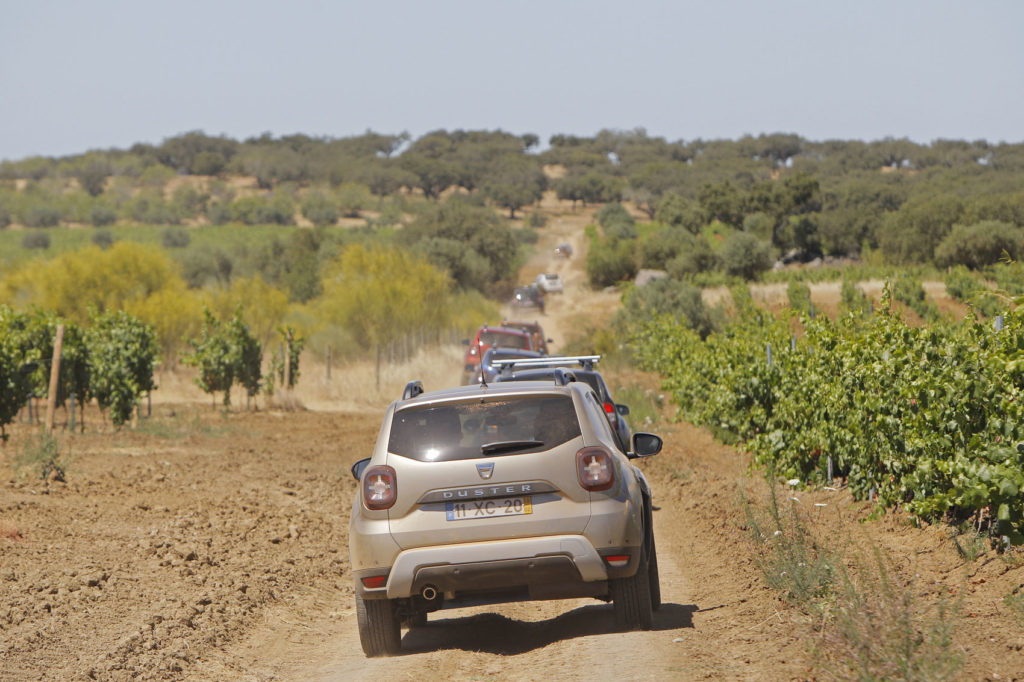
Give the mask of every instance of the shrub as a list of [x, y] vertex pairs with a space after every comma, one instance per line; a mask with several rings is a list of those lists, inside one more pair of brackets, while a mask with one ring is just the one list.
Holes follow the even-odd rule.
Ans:
[[595, 217], [599, 225], [607, 231], [610, 227], [620, 224], [631, 226], [635, 225], [635, 218], [619, 203], [615, 202], [604, 205], [597, 213]]
[[742, 277], [747, 280], [755, 279], [758, 275], [771, 267], [772, 263], [770, 248], [769, 244], [748, 233], [742, 232], [736, 232], [726, 239], [721, 252], [721, 260], [725, 271], [729, 274]]
[[99, 229], [94, 231], [93, 235], [91, 237], [91, 242], [102, 249], [106, 249], [112, 246], [115, 240], [112, 234], [107, 230]]
[[190, 243], [190, 235], [184, 228], [178, 227], [167, 227], [162, 233], [161, 241], [165, 248], [186, 248]]
[[637, 267], [633, 253], [633, 242], [628, 240], [592, 240], [586, 259], [586, 269], [589, 283], [595, 287], [603, 287], [615, 284], [619, 282], [632, 279], [637, 274]]
[[696, 236], [707, 222], [707, 216], [698, 203], [676, 194], [671, 193], [666, 195], [659, 201], [655, 214], [655, 219], [667, 225], [683, 228]]
[[547, 224], [547, 217], [539, 211], [533, 211], [528, 215], [526, 223], [529, 228], [544, 228]]
[[1018, 259], [1024, 255], [1024, 232], [1018, 227], [1009, 223], [989, 219], [972, 225], [954, 225], [951, 231], [937, 246], [935, 252], [936, 263], [941, 266], [964, 265], [973, 269], [977, 269], [994, 264], [1006, 256], [1012, 259]]
[[22, 223], [28, 227], [53, 227], [59, 224], [61, 216], [59, 209], [52, 206], [43, 206], [38, 205], [29, 207], [22, 219]]
[[678, 279], [682, 279], [702, 273], [718, 270], [722, 265], [719, 256], [713, 251], [704, 237], [691, 236], [681, 239], [678, 255], [666, 263], [666, 269], [671, 277]]
[[340, 217], [340, 211], [336, 202], [322, 192], [314, 192], [309, 195], [302, 201], [301, 208], [301, 212], [304, 217], [315, 225], [320, 226], [331, 225], [335, 225]]
[[12, 217], [10, 211], [4, 206], [0, 205], [0, 229], [5, 228], [10, 225], [12, 221]]
[[155, 388], [153, 376], [157, 358], [156, 336], [153, 328], [123, 311], [112, 311], [93, 319], [85, 334], [90, 382], [90, 392], [96, 399], [102, 409], [109, 408], [112, 422], [119, 426], [128, 421], [139, 397]]
[[794, 280], [789, 283], [787, 293], [790, 308], [797, 311], [809, 313], [811, 309], [810, 288], [806, 283]]
[[49, 249], [51, 242], [49, 235], [43, 232], [33, 231], [28, 231], [22, 239], [22, 246], [26, 249]]
[[89, 220], [92, 225], [96, 227], [100, 227], [110, 225], [116, 222], [117, 218], [117, 212], [111, 207], [105, 204], [96, 204], [91, 210], [89, 216]]
[[642, 287], [632, 287], [623, 298], [623, 308], [617, 320], [628, 325], [639, 323], [646, 319], [659, 315], [670, 315], [685, 322], [686, 326], [700, 334], [701, 338], [705, 338], [720, 326], [716, 317], [704, 304], [701, 291], [698, 287], [668, 278], [659, 278]]
[[24, 469], [30, 469], [42, 480], [66, 481], [66, 476], [70, 458], [66, 453], [62, 455], [57, 441], [49, 433], [42, 433], [28, 439], [24, 444], [21, 451], [14, 461], [14, 469], [19, 472]]
[[209, 222], [214, 225], [225, 225], [231, 222], [233, 218], [233, 212], [230, 203], [226, 201], [214, 201], [207, 206], [206, 213]]

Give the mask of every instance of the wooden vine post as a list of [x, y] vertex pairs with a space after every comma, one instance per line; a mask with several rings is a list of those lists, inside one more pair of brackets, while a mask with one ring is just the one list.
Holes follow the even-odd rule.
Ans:
[[58, 324], [56, 331], [56, 337], [54, 346], [48, 395], [46, 416], [44, 426], [46, 434], [52, 433], [54, 416], [59, 385], [59, 374], [62, 351], [62, 343], [64, 331], [64, 324]]

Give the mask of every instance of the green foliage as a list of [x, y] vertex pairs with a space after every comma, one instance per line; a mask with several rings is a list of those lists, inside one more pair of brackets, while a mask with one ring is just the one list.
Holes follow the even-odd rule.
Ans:
[[96, 227], [100, 227], [114, 224], [117, 220], [117, 213], [114, 208], [104, 203], [97, 202], [91, 209], [89, 215], [89, 222]]
[[854, 314], [862, 314], [870, 312], [871, 308], [871, 302], [863, 291], [859, 288], [854, 280], [850, 279], [844, 279], [841, 286], [841, 298], [840, 303], [841, 311]]
[[193, 352], [185, 356], [184, 363], [199, 368], [199, 375], [194, 381], [206, 393], [213, 394], [218, 391], [223, 392], [223, 403], [225, 407], [230, 406], [230, 392], [234, 383], [238, 382], [245, 388], [249, 397], [259, 393], [261, 380], [262, 346], [241, 320], [239, 310], [227, 323], [218, 318], [208, 309], [204, 309], [202, 325], [199, 336], [188, 341]]
[[1002, 259], [1019, 259], [1024, 253], [1024, 232], [1020, 227], [1001, 221], [988, 220], [970, 225], [954, 225], [951, 231], [937, 246], [935, 252], [935, 262], [941, 266], [963, 265], [974, 270], [995, 264]]
[[743, 232], [735, 232], [727, 238], [722, 248], [720, 255], [723, 268], [727, 274], [734, 275], [749, 280], [755, 279], [764, 271], [769, 269], [772, 265], [770, 245], [751, 234]]
[[436, 334], [442, 329], [447, 329], [451, 318], [451, 281], [445, 272], [407, 251], [381, 247], [367, 248], [357, 244], [345, 248], [337, 259], [326, 267], [323, 283], [323, 295], [317, 305], [317, 320], [320, 325], [334, 325], [345, 330], [361, 349], [373, 352], [379, 361], [382, 350], [390, 344], [413, 335]]
[[510, 218], [515, 218], [516, 211], [540, 200], [547, 185], [546, 178], [536, 160], [518, 155], [509, 155], [495, 162], [496, 167], [484, 182], [482, 189], [485, 195], [497, 206], [508, 209]]
[[109, 408], [112, 422], [116, 425], [121, 425], [128, 421], [140, 397], [155, 388], [153, 376], [158, 354], [156, 336], [152, 327], [143, 323], [122, 310], [105, 313], [94, 318], [85, 333], [90, 392], [102, 409]]
[[169, 227], [164, 229], [161, 235], [161, 243], [166, 248], [184, 248], [188, 246], [191, 240], [187, 230], [179, 227]]
[[286, 195], [271, 196], [249, 196], [240, 198], [231, 203], [231, 208], [233, 220], [248, 225], [270, 224], [289, 225], [294, 223], [294, 205], [291, 199]]
[[939, 312], [935, 303], [928, 298], [919, 279], [910, 275], [906, 275], [896, 279], [893, 285], [893, 298], [902, 303], [919, 315], [923, 320], [932, 321], [938, 320]]
[[697, 235], [708, 221], [704, 212], [698, 203], [675, 193], [668, 193], [659, 201], [655, 215], [656, 220], [667, 225], [684, 229], [692, 234]]
[[35, 386], [34, 375], [39, 366], [41, 358], [40, 350], [31, 346], [31, 341], [24, 332], [28, 324], [27, 314], [19, 313], [5, 305], [0, 307], [0, 440], [6, 441], [8, 437], [4, 427], [11, 423], [21, 408], [25, 405]]
[[804, 283], [795, 281], [791, 281], [788, 286], [787, 291], [789, 306], [792, 310], [802, 313], [811, 313], [810, 287]]
[[1005, 300], [962, 265], [951, 268], [944, 278], [947, 293], [954, 298], [970, 305], [981, 315], [985, 317], [993, 317], [1008, 307]]
[[49, 248], [51, 244], [51, 240], [48, 234], [34, 230], [25, 233], [21, 243], [24, 249], [37, 249], [44, 250]]
[[323, 192], [312, 192], [303, 199], [301, 206], [301, 211], [303, 216], [315, 225], [335, 225], [341, 216], [341, 212], [336, 201]]
[[115, 240], [110, 231], [99, 229], [94, 231], [90, 239], [92, 243], [102, 249], [107, 249], [111, 247]]
[[28, 208], [23, 215], [21, 221], [26, 227], [53, 227], [59, 224], [61, 217], [60, 210], [54, 206], [48, 205], [36, 205]]
[[636, 275], [638, 269], [634, 254], [635, 241], [626, 239], [592, 239], [586, 258], [586, 269], [588, 280], [591, 286], [596, 288], [614, 285], [620, 282], [633, 279]]
[[[835, 475], [846, 477], [851, 491], [860, 500], [873, 496], [881, 506], [901, 506], [924, 518], [980, 516], [993, 534], [1024, 543], [1024, 409], [1020, 399], [1024, 362], [1024, 316], [1010, 311], [1003, 330], [997, 333], [989, 323], [940, 323], [928, 328], [911, 327], [883, 307], [866, 321], [851, 317], [834, 324], [824, 316], [803, 320], [806, 336], [790, 351], [788, 325], [741, 305], [739, 319], [720, 333], [712, 333], [705, 341], [678, 321], [663, 317], [643, 322], [630, 332], [635, 355], [644, 368], [659, 371], [685, 417], [744, 442], [758, 464], [788, 477], [814, 484], [829, 484], [826, 474], [830, 457]], [[766, 344], [774, 349], [771, 366], [766, 362]]]
[[[449, 247], [443, 245], [419, 244], [425, 240], [446, 240], [458, 243], [462, 249], [482, 258], [488, 270], [484, 283], [471, 277], [477, 273], [480, 261], [473, 257], [459, 260], [449, 272], [459, 287], [466, 288], [478, 283], [486, 293], [498, 282], [512, 280], [518, 255], [515, 238], [510, 228], [501, 222], [491, 209], [473, 205], [457, 197], [453, 197], [443, 202], [430, 206], [407, 227], [404, 235], [410, 244], [428, 254], [435, 265], [447, 269], [453, 264]], [[448, 254], [442, 258], [433, 259], [436, 254]]]
[[623, 307], [616, 317], [617, 323], [633, 326], [640, 321], [657, 316], [666, 315], [674, 317], [704, 338], [722, 325], [721, 312], [709, 310], [703, 302], [701, 290], [697, 287], [670, 278], [659, 278], [641, 287], [630, 287], [623, 296]]

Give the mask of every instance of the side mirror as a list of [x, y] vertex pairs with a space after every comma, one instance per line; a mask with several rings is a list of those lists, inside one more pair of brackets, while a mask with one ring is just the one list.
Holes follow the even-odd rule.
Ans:
[[663, 439], [659, 436], [649, 433], [638, 432], [633, 434], [632, 439], [632, 458], [652, 456], [657, 454], [661, 451], [663, 444]]
[[630, 410], [628, 406], [623, 404], [615, 404], [616, 412], [623, 416], [627, 416], [630, 414]]
[[351, 472], [354, 478], [360, 482], [362, 474], [369, 464], [370, 462], [370, 458], [364, 458], [357, 461], [351, 468]]

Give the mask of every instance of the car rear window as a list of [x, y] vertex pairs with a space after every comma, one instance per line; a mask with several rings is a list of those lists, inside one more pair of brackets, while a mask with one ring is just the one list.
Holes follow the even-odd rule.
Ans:
[[496, 399], [480, 402], [449, 404], [405, 409], [395, 413], [389, 438], [388, 452], [420, 461], [450, 461], [548, 450], [581, 435], [581, 430], [572, 397], [561, 395], [547, 395]]
[[480, 333], [480, 343], [485, 345], [506, 348], [529, 349], [530, 345], [529, 337], [524, 335], [486, 331]]

